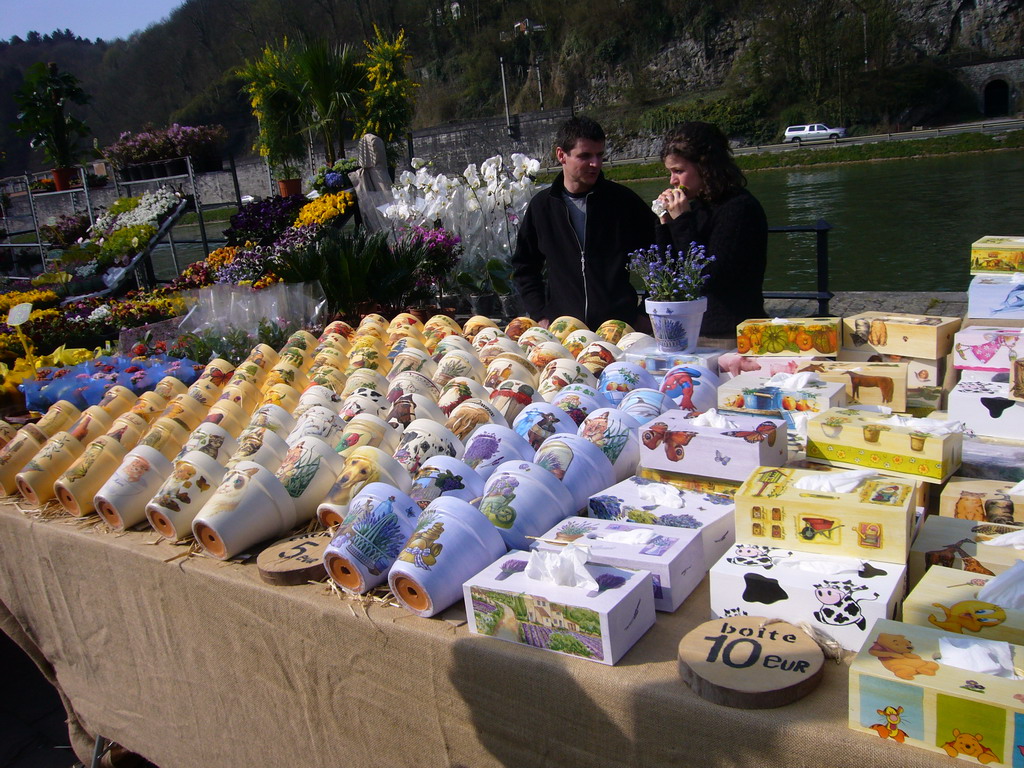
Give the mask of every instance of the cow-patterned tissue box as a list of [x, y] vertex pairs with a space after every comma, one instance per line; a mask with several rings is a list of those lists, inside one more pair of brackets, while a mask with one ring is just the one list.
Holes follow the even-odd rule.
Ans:
[[1024, 403], [1010, 397], [1010, 383], [1004, 382], [960, 380], [948, 395], [948, 415], [950, 419], [962, 422], [966, 428], [979, 436], [1012, 440], [1024, 440]]
[[681, 489], [672, 485], [634, 476], [590, 497], [588, 505], [588, 515], [599, 519], [645, 523], [677, 528], [700, 530], [705, 562], [714, 563], [735, 541], [734, 511], [735, 505], [732, 498], [725, 495]]
[[707, 571], [703, 551], [700, 530], [647, 524], [579, 517], [569, 517], [539, 537], [533, 545], [534, 550], [556, 551], [571, 542], [586, 545], [589, 551], [588, 562], [636, 570], [648, 570], [652, 573], [655, 609], [664, 612], [674, 612], [702, 580]]
[[859, 650], [874, 620], [893, 617], [904, 594], [905, 565], [807, 553], [741, 542], [733, 546], [725, 556], [712, 566], [710, 573], [710, 594], [711, 610], [716, 617], [739, 615], [771, 616], [794, 623], [805, 622], [830, 635], [847, 650]]

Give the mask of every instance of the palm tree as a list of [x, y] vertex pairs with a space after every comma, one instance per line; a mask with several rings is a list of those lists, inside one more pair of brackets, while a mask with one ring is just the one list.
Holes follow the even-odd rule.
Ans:
[[350, 46], [332, 45], [323, 40], [308, 41], [294, 55], [295, 75], [299, 78], [293, 89], [300, 101], [306, 126], [312, 132], [319, 133], [324, 145], [327, 165], [333, 165], [339, 155], [335, 152], [336, 142], [344, 157], [344, 139], [341, 128], [345, 120], [353, 117], [358, 111], [366, 81], [364, 69], [359, 66], [356, 55]]

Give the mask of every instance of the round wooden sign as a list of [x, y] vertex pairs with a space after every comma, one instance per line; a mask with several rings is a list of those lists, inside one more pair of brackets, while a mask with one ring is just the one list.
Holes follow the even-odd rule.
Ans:
[[715, 703], [738, 708], [755, 709], [783, 706], [799, 699], [811, 692], [819, 683], [823, 673], [824, 654], [814, 640], [802, 630], [786, 622], [766, 623], [765, 617], [735, 616], [705, 622], [684, 636], [679, 645], [679, 668], [681, 676], [699, 696]]
[[325, 581], [328, 575], [324, 565], [324, 552], [331, 539], [331, 534], [325, 531], [291, 537], [277, 542], [264, 549], [258, 556], [256, 562], [261, 578], [266, 582], [277, 585], [296, 585], [314, 581]]

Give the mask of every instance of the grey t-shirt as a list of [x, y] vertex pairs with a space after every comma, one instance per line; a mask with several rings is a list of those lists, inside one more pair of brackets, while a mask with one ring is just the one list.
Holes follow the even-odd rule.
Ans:
[[581, 250], [585, 250], [585, 234], [587, 210], [587, 197], [590, 192], [579, 195], [575, 195], [566, 191], [567, 209], [572, 226], [576, 234], [580, 244]]

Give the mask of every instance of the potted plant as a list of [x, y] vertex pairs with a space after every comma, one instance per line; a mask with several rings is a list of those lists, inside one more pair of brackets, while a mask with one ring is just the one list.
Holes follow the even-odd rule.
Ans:
[[14, 128], [18, 134], [29, 138], [32, 148], [42, 149], [47, 162], [52, 165], [55, 190], [67, 190], [80, 153], [79, 140], [89, 134], [89, 129], [83, 121], [69, 114], [66, 109], [72, 104], [84, 105], [90, 100], [76, 78], [69, 73], [60, 71], [55, 63], [36, 62], [27, 69], [24, 82], [14, 96], [20, 108]]
[[844, 424], [848, 423], [851, 419], [839, 416], [830, 416], [824, 419], [823, 426], [823, 431], [829, 438], [836, 438], [841, 434]]
[[360, 166], [355, 158], [343, 158], [330, 165], [321, 167], [313, 178], [311, 184], [312, 188], [323, 195], [351, 189], [353, 185], [348, 176], [349, 172], [356, 170]]
[[457, 273], [456, 281], [465, 291], [469, 300], [471, 314], [489, 316], [494, 313], [496, 308], [494, 302], [496, 295], [508, 294], [511, 289], [508, 279], [508, 267], [497, 257], [485, 260], [479, 259]]
[[643, 281], [648, 293], [645, 304], [659, 347], [663, 351], [677, 351], [692, 352], [696, 347], [703, 315], [707, 305], [707, 298], [701, 295], [707, 276], [704, 272], [707, 265], [714, 261], [714, 256], [707, 256], [705, 246], [692, 243], [686, 251], [674, 251], [669, 245], [663, 248], [656, 246], [638, 250], [630, 254], [629, 268]]

